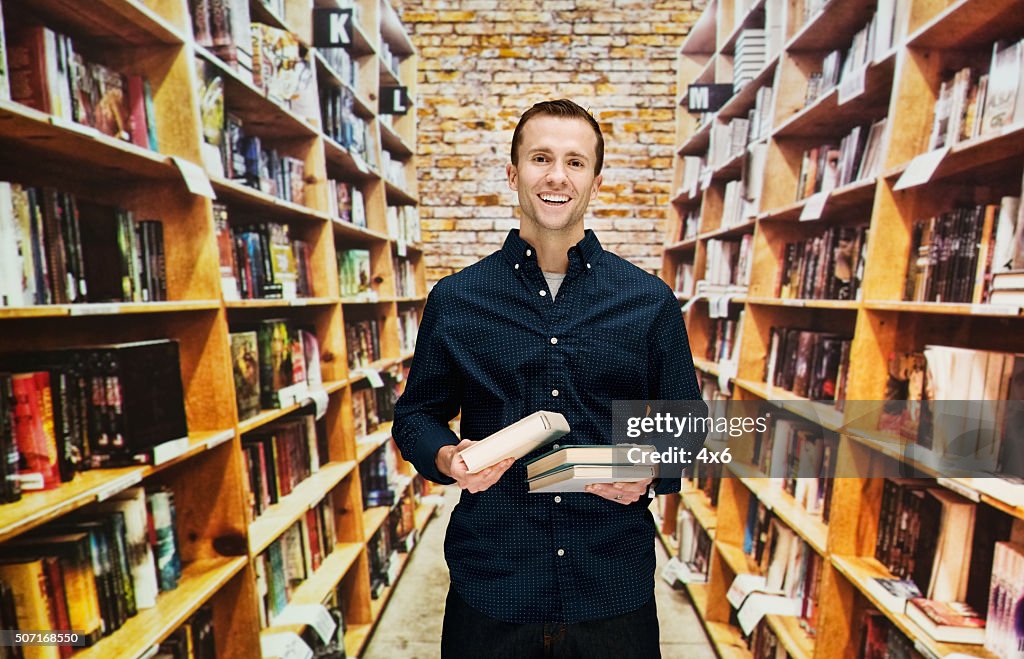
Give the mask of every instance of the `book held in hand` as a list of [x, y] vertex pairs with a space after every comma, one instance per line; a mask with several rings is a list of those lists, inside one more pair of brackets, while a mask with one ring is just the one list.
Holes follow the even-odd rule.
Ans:
[[492, 434], [458, 453], [466, 463], [469, 473], [476, 473], [510, 457], [519, 459], [537, 448], [568, 433], [570, 429], [565, 417], [559, 413], [540, 410]]
[[652, 465], [566, 465], [543, 474], [528, 481], [530, 493], [559, 492], [583, 492], [588, 485], [601, 483], [636, 482], [657, 477], [656, 467]]
[[558, 468], [569, 465], [629, 465], [634, 464], [628, 460], [627, 450], [634, 447], [641, 449], [639, 456], [656, 451], [655, 447], [649, 446], [625, 445], [572, 445], [557, 448], [527, 462], [527, 479], [531, 479]]

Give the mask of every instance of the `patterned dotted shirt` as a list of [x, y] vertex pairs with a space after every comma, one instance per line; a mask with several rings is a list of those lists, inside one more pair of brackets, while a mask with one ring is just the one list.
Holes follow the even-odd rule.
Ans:
[[[446, 424], [462, 410], [461, 435], [478, 440], [539, 409], [563, 413], [572, 430], [559, 444], [609, 444], [613, 400], [677, 400], [701, 398], [678, 300], [664, 282], [602, 248], [592, 230], [569, 252], [569, 270], [554, 300], [531, 247], [512, 229], [501, 250], [437, 283], [427, 299], [406, 389], [396, 406], [393, 435], [404, 456], [426, 477], [441, 483], [454, 482], [437, 471], [434, 458], [441, 447], [460, 441]], [[588, 493], [528, 494], [524, 461], [554, 448], [548, 444], [514, 464], [495, 485], [480, 494], [463, 491], [447, 532], [444, 548], [454, 588], [467, 603], [490, 617], [514, 623], [575, 622], [604, 618], [637, 610], [654, 595], [655, 527], [646, 498], [627, 506]], [[679, 479], [663, 479], [655, 488], [659, 494], [679, 491]]]

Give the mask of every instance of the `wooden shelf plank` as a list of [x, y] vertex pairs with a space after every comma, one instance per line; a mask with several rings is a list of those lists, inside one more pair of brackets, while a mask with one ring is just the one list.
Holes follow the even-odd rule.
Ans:
[[770, 297], [755, 297], [747, 296], [746, 303], [754, 305], [799, 308], [808, 308], [827, 309], [856, 312], [861, 305], [858, 301], [846, 300], [778, 298]]
[[378, 172], [361, 158], [357, 159], [349, 150], [330, 137], [324, 136], [323, 141], [328, 167], [342, 174], [340, 178], [358, 180], [380, 180], [381, 176]]
[[[855, 181], [831, 191], [825, 206], [823, 220], [827, 220], [831, 216], [853, 209], [868, 209], [874, 198], [878, 177], [871, 177]], [[809, 198], [805, 198], [787, 206], [771, 210], [760, 215], [758, 219], [764, 221], [798, 221]]]
[[344, 239], [348, 244], [352, 242], [365, 245], [378, 244], [389, 240], [387, 234], [375, 231], [368, 228], [358, 226], [352, 223], [334, 219], [332, 225], [335, 235]]
[[676, 251], [680, 252], [691, 251], [696, 248], [698, 241], [697, 237], [687, 239], [670, 244], [665, 246], [665, 251]]
[[1017, 307], [1011, 307], [983, 304], [924, 302], [916, 302], [877, 300], [867, 300], [863, 305], [865, 309], [872, 311], [969, 316], [989, 316], [994, 317], [1017, 318], [1021, 316], [1024, 309]]
[[387, 506], [377, 506], [363, 510], [365, 542], [369, 542], [386, 520], [390, 512], [391, 508]]
[[20, 501], [0, 506], [0, 543], [40, 525], [91, 503], [104, 500], [140, 482], [145, 478], [174, 464], [217, 446], [233, 437], [233, 430], [216, 431], [199, 431], [190, 433], [188, 447], [183, 454], [158, 466], [142, 466], [89, 470], [76, 474], [74, 479], [53, 490], [25, 492]]
[[857, 30], [866, 25], [873, 12], [873, 6], [862, 3], [827, 2], [819, 12], [803, 25], [784, 48], [788, 51], [826, 51], [836, 47], [836, 44], [852, 38]]
[[391, 438], [391, 433], [393, 422], [385, 422], [376, 431], [356, 440], [356, 462], [361, 463], [381, 446], [388, 442]]
[[328, 556], [324, 558], [318, 569], [296, 588], [288, 605], [318, 604], [323, 602], [333, 592], [340, 581], [356, 562], [364, 547], [363, 543], [339, 543]]
[[716, 377], [719, 375], [720, 369], [719, 365], [715, 362], [699, 357], [694, 356], [693, 359], [694, 365], [700, 370], [708, 374]]
[[293, 299], [249, 299], [225, 302], [225, 307], [230, 310], [255, 309], [272, 309], [317, 306], [328, 306], [340, 303], [340, 298], [328, 297], [301, 297]]
[[155, 608], [141, 610], [136, 616], [129, 618], [121, 628], [95, 645], [75, 653], [76, 659], [106, 659], [112, 657], [140, 657], [151, 647], [165, 639], [194, 613], [233, 577], [245, 568], [248, 559], [244, 557], [199, 560], [185, 565], [177, 589], [159, 594]]
[[717, 526], [717, 511], [711, 505], [703, 491], [697, 490], [692, 490], [681, 494], [682, 501], [692, 513], [698, 522], [708, 533], [712, 539], [714, 539]]
[[393, 154], [397, 159], [404, 160], [413, 156], [414, 152], [400, 135], [390, 126], [383, 122], [379, 122], [379, 126], [381, 130], [381, 137], [382, 147]]
[[712, 644], [717, 655], [722, 659], [751, 659], [753, 655], [747, 647], [744, 639], [740, 630], [725, 623], [708, 621], [701, 618], [706, 632]]
[[734, 461], [726, 465], [753, 494], [768, 507], [788, 526], [820, 555], [827, 555], [828, 526], [819, 515], [813, 515], [801, 506], [772, 479], [767, 477], [752, 466]]
[[22, 307], [0, 307], [0, 319], [39, 318], [55, 318], [89, 316], [102, 316], [128, 314], [167, 313], [210, 311], [220, 309], [220, 300], [184, 300], [182, 301], [108, 303], [92, 303], [57, 305], [41, 305]]
[[766, 85], [771, 85], [781, 56], [777, 54], [760, 72], [737, 93], [733, 95], [727, 103], [720, 108], [717, 116], [723, 119], [746, 118], [749, 111], [754, 107], [758, 89]]
[[969, 50], [975, 48], [990, 48], [993, 40], [1019, 34], [1024, 30], [1024, 15], [1021, 11], [1019, 0], [986, 0], [983, 11], [979, 11], [979, 5], [973, 0], [956, 0], [927, 23], [921, 26], [908, 40], [908, 45], [912, 48], [954, 50]]
[[792, 616], [767, 615], [766, 621], [770, 628], [774, 631], [780, 642], [792, 659], [810, 659], [814, 658], [815, 644], [814, 639], [800, 625], [800, 618]]
[[767, 383], [737, 378], [735, 383], [745, 390], [758, 396], [784, 410], [792, 412], [809, 420], [829, 430], [840, 432], [844, 429], [843, 413], [827, 403], [812, 401], [777, 387], [768, 387]]
[[741, 32], [745, 29], [756, 27], [759, 22], [763, 25], [763, 18], [759, 15], [765, 11], [765, 0], [757, 0], [751, 5], [743, 16], [735, 16], [734, 21], [735, 25], [729, 35], [728, 34], [719, 46], [719, 51], [726, 54], [734, 54], [736, 44]]
[[893, 578], [892, 574], [874, 558], [831, 555], [831, 562], [838, 572], [851, 582], [866, 599], [908, 637], [927, 650], [932, 656], [943, 657], [955, 653], [962, 653], [969, 656], [987, 659], [995, 659], [995, 656], [979, 645], [963, 645], [942, 643], [935, 641], [905, 614], [895, 613], [889, 610], [868, 591], [867, 582], [872, 578]]
[[385, 184], [387, 195], [387, 200], [390, 205], [416, 205], [418, 202], [415, 196], [389, 180], [385, 180]]
[[258, 555], [293, 524], [305, 515], [307, 511], [327, 496], [332, 489], [354, 470], [356, 463], [351, 461], [327, 463], [319, 471], [297, 485], [292, 492], [271, 506], [249, 525], [249, 548], [252, 555]]
[[705, 154], [709, 146], [710, 140], [711, 124], [716, 120], [712, 119], [699, 128], [679, 147], [678, 152], [679, 156], [696, 155], [701, 155]]
[[291, 222], [302, 221], [317, 223], [331, 221], [330, 217], [326, 212], [285, 200], [229, 179], [210, 175], [210, 180], [219, 200], [272, 215], [273, 217]]
[[716, 540], [714, 545], [731, 571], [736, 575], [743, 574], [759, 574], [759, 568], [752, 558], [746, 555], [740, 547]]
[[[283, 408], [263, 410], [254, 416], [239, 422], [238, 427], [240, 434], [250, 432], [312, 403], [312, 399], [305, 399], [304, 401]], [[330, 395], [342, 389], [348, 383], [345, 381], [328, 381], [324, 383], [323, 387]]]
[[714, 239], [721, 239], [741, 236], [748, 233], [753, 233], [756, 226], [756, 221], [752, 220], [738, 225], [727, 227], [722, 227], [700, 234], [699, 239], [703, 241]]
[[685, 586], [690, 597], [694, 608], [701, 620], [706, 619], [707, 605], [709, 594], [709, 585], [705, 583], [686, 583]]
[[82, 7], [72, 0], [32, 0], [33, 11], [47, 18], [47, 25], [51, 22], [76, 26], [72, 36], [107, 45], [151, 46], [155, 43], [173, 46], [181, 45], [184, 41], [183, 36], [157, 13], [140, 2], [121, 0], [94, 0], [87, 11], [82, 11]]

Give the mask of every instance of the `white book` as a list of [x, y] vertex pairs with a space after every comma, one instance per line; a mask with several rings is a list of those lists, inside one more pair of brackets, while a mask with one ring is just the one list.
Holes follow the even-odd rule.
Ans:
[[116, 495], [113, 499], [97, 504], [94, 509], [99, 512], [110, 513], [119, 512], [123, 514], [125, 526], [126, 542], [137, 608], [142, 609], [155, 607], [158, 590], [156, 565], [148, 537], [148, 521], [144, 487], [133, 487]]
[[22, 281], [23, 273], [23, 266], [18, 247], [21, 242], [18, 235], [19, 231], [18, 224], [14, 214], [11, 183], [6, 182], [0, 182], [0, 307], [24, 306]]
[[564, 416], [559, 413], [541, 410], [534, 413], [494, 433], [459, 452], [465, 462], [470, 473], [475, 473], [511, 457], [518, 459], [526, 455], [535, 449], [570, 432], [570, 428]]

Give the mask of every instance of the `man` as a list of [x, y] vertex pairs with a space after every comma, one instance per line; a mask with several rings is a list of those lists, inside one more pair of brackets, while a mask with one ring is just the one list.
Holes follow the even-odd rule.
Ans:
[[[436, 284], [427, 301], [405, 393], [397, 403], [393, 435], [404, 456], [426, 477], [441, 483], [457, 483], [463, 490], [446, 535], [446, 557], [451, 573], [442, 640], [442, 654], [446, 659], [564, 657], [651, 659], [660, 656], [654, 596], [655, 528], [648, 508], [651, 482], [599, 484], [586, 493], [528, 494], [524, 461], [506, 461], [472, 475], [457, 453], [474, 442], [456, 437], [447, 424], [461, 410], [462, 437], [480, 439], [539, 409], [562, 412], [573, 430], [561, 444], [610, 444], [612, 399], [700, 399], [681, 310], [668, 285], [602, 248], [594, 232], [583, 228], [584, 211], [601, 186], [604, 144], [599, 125], [584, 109], [567, 99], [537, 103], [522, 116], [513, 134], [508, 186], [517, 193], [521, 212], [520, 230], [511, 230], [501, 250]], [[665, 479], [652, 487], [658, 494], [679, 491], [679, 479]], [[538, 449], [527, 459], [557, 446]]]

